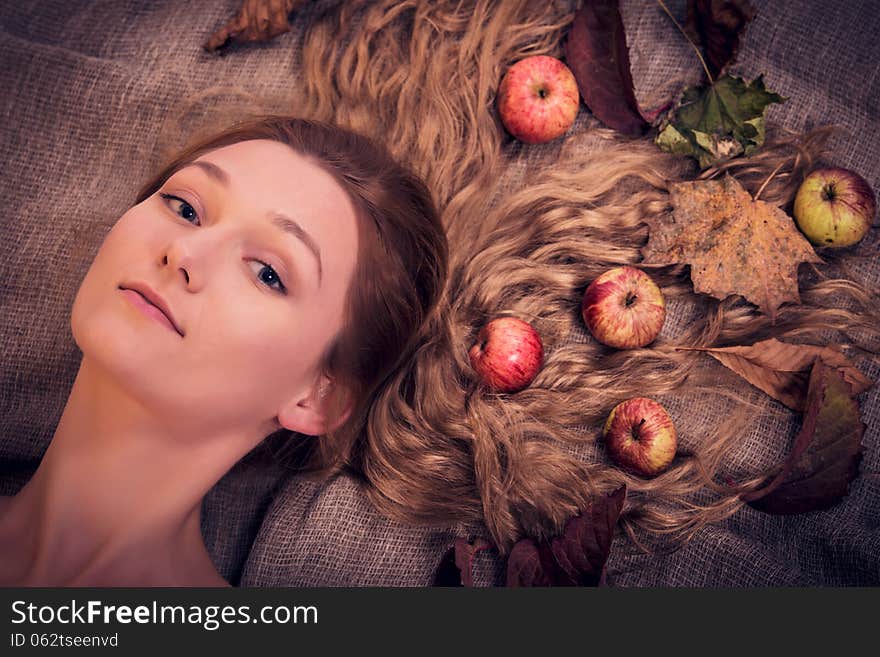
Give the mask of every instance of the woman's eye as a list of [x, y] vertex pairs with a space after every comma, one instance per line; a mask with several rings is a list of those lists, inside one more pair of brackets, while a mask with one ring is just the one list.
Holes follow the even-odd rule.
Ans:
[[268, 287], [276, 290], [282, 293], [286, 293], [286, 288], [275, 270], [270, 265], [258, 260], [252, 260], [250, 264], [254, 264], [259, 265], [253, 269], [256, 274], [259, 281]]
[[184, 200], [176, 196], [168, 194], [159, 194], [170, 208], [177, 214], [190, 223], [194, 223], [194, 220], [198, 221], [198, 216], [194, 208]]
[[[259, 281], [270, 288], [286, 294], [286, 288], [275, 270], [268, 264], [258, 260], [254, 260], [250, 262], [259, 266], [254, 269]], [[199, 225], [197, 213], [193, 207], [182, 198], [169, 194], [162, 193], [160, 196], [173, 211], [187, 221]]]

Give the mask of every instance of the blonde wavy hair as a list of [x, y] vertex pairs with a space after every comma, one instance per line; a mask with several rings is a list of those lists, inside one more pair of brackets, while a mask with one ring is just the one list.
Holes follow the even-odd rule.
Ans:
[[[738, 495], [763, 481], [771, 464], [753, 464], [742, 460], [742, 447], [757, 417], [780, 412], [746, 384], [718, 368], [706, 367], [706, 356], [676, 348], [748, 344], [771, 336], [791, 341], [838, 341], [875, 354], [880, 332], [877, 297], [857, 282], [839, 276], [837, 265], [801, 268], [801, 304], [783, 306], [774, 324], [737, 296], [720, 301], [693, 292], [686, 266], [645, 267], [660, 285], [683, 329], [643, 349], [614, 352], [583, 335], [579, 304], [587, 284], [610, 266], [638, 262], [648, 231], [645, 221], [669, 211], [669, 184], [697, 175], [691, 164], [662, 152], [647, 139], [624, 138], [587, 117], [570, 135], [542, 149], [530, 149], [507, 136], [495, 111], [495, 93], [507, 67], [527, 56], [542, 54], [563, 58], [562, 41], [580, 3], [520, 0], [348, 1], [309, 11], [300, 54], [302, 78], [295, 95], [276, 101], [293, 115], [337, 124], [381, 141], [395, 158], [424, 180], [433, 197], [449, 242], [449, 276], [435, 313], [428, 319], [411, 359], [396, 370], [373, 400], [357, 444], [344, 459], [313, 459], [302, 472], [320, 479], [343, 470], [357, 475], [377, 510], [404, 523], [484, 525], [502, 556], [522, 537], [548, 538], [561, 532], [567, 519], [587, 507], [594, 496], [627, 485], [628, 494], [619, 525], [635, 546], [646, 549], [686, 540], [706, 524], [727, 518], [743, 506]], [[650, 480], [632, 476], [610, 465], [599, 444], [602, 423], [613, 405], [632, 396], [652, 396], [675, 405], [698, 398], [716, 410], [717, 419], [677, 417], [680, 451], [670, 470]], [[495, 394], [478, 385], [467, 354], [482, 325], [500, 314], [527, 319], [541, 333], [546, 363], [530, 387], [515, 394]], [[769, 178], [760, 198], [781, 206], [789, 204], [802, 177], [821, 154], [830, 131], [820, 130], [804, 135], [772, 134], [760, 152], [705, 171], [702, 178], [730, 171], [752, 194]], [[790, 436], [770, 436], [783, 457]]]

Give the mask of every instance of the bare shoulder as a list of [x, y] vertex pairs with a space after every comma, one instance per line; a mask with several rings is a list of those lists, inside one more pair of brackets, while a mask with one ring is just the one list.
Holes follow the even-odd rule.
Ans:
[[195, 587], [227, 587], [231, 586], [219, 572], [207, 551], [198, 550], [187, 557], [181, 564], [184, 581], [177, 584], [178, 586]]
[[156, 585], [179, 587], [184, 588], [228, 588], [232, 586], [223, 578], [212, 564], [194, 564], [190, 563], [182, 568], [183, 573], [178, 569], [177, 576], [171, 581], [165, 581], [165, 583]]
[[209, 560], [200, 560], [187, 560], [187, 563], [182, 564], [182, 569], [178, 570], [178, 575], [172, 585], [176, 587], [184, 587], [215, 588], [220, 587], [227, 588], [232, 586], [220, 575], [213, 563]]
[[212, 564], [212, 572], [206, 572], [200, 582], [195, 584], [195, 586], [204, 587], [209, 587], [230, 588], [231, 586], [216, 570]]

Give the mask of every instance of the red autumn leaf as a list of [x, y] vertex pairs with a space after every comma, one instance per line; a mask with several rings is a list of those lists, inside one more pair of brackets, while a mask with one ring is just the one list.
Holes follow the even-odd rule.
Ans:
[[858, 403], [852, 397], [852, 389], [839, 370], [827, 365], [818, 357], [812, 367], [803, 422], [791, 452], [776, 476], [759, 489], [740, 496], [754, 508], [771, 514], [784, 515], [827, 509], [837, 503], [847, 494], [849, 485], [858, 474], [863, 448], [861, 442], [865, 427], [860, 418]]
[[573, 585], [559, 569], [547, 542], [543, 541], [536, 542], [530, 538], [518, 540], [508, 557], [507, 568], [507, 579], [506, 586], [511, 587], [544, 587], [558, 585], [568, 586]]
[[559, 586], [598, 586], [602, 580], [616, 525], [625, 500], [626, 488], [623, 486], [610, 494], [596, 498], [588, 509], [567, 521], [564, 533], [550, 542], [528, 538], [522, 539], [514, 545], [507, 562], [507, 587]]
[[713, 78], [717, 78], [720, 72], [729, 64], [733, 62], [739, 49], [740, 39], [747, 24], [755, 17], [756, 11], [747, 0], [688, 0], [685, 30], [692, 39], [701, 45], [705, 54], [706, 63]]
[[462, 586], [473, 587], [473, 577], [472, 573], [473, 561], [478, 552], [492, 547], [490, 543], [484, 539], [479, 537], [472, 543], [461, 537], [457, 537], [454, 543], [454, 547], [449, 549], [441, 561], [435, 574], [433, 586], [449, 586], [458, 587]]
[[640, 135], [647, 129], [648, 124], [640, 111], [635, 95], [625, 34], [617, 0], [595, 0], [584, 4], [573, 20], [565, 46], [565, 58], [577, 81], [579, 91], [586, 104], [597, 118], [606, 125], [625, 134]]
[[432, 586], [437, 587], [462, 587], [461, 574], [455, 562], [455, 549], [453, 546], [445, 553], [438, 566], [435, 572]]

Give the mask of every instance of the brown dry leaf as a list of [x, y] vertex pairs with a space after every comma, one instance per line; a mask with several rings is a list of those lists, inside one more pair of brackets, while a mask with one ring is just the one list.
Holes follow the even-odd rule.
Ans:
[[616, 526], [626, 498], [626, 487], [622, 486], [612, 493], [596, 496], [588, 509], [569, 519], [562, 534], [549, 541], [545, 539], [536, 541], [529, 537], [523, 537], [514, 545], [507, 558], [507, 573], [506, 586], [511, 587], [577, 586], [602, 586], [606, 564], [610, 551]]
[[617, 0], [596, 0], [584, 4], [574, 18], [565, 45], [565, 59], [576, 79], [581, 97], [596, 117], [606, 125], [625, 134], [640, 135], [649, 127], [639, 108], [635, 95], [625, 31]]
[[243, 0], [242, 6], [234, 17], [229, 20], [223, 27], [213, 33], [202, 46], [207, 52], [214, 52], [232, 42], [248, 42], [267, 41], [290, 30], [289, 14], [304, 5], [309, 0]]
[[687, 0], [687, 20], [685, 29], [691, 39], [701, 44], [705, 53], [707, 66], [713, 77], [717, 77], [722, 70], [735, 59], [745, 27], [756, 16], [756, 9], [746, 0]]
[[457, 537], [454, 542], [454, 546], [447, 551], [436, 571], [433, 586], [473, 587], [473, 563], [477, 554], [481, 551], [493, 548], [492, 544], [482, 537], [477, 537], [473, 543], [462, 537]]
[[735, 178], [726, 175], [722, 180], [692, 181], [673, 184], [669, 190], [673, 213], [650, 226], [650, 240], [641, 250], [645, 264], [690, 264], [694, 290], [723, 300], [733, 294], [740, 294], [774, 320], [779, 306], [788, 301], [799, 303], [797, 268], [801, 262], [823, 262], [785, 212], [770, 203], [754, 200]]
[[826, 366], [821, 359], [816, 359], [811, 371], [807, 403], [802, 426], [790, 454], [777, 474], [757, 490], [741, 495], [741, 499], [757, 509], [772, 514], [794, 514], [827, 509], [837, 503], [847, 494], [849, 485], [858, 475], [863, 449], [861, 442], [866, 425], [861, 422], [859, 404], [851, 397], [849, 385], [838, 370]]
[[773, 338], [750, 345], [720, 348], [681, 348], [685, 350], [704, 351], [741, 376], [750, 383], [793, 410], [802, 411], [805, 407], [810, 371], [816, 358], [821, 359], [826, 366], [837, 369], [850, 388], [853, 397], [872, 387], [873, 382], [858, 370], [837, 347], [786, 343]]

